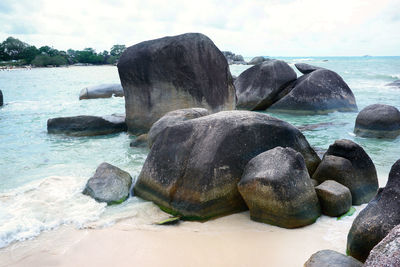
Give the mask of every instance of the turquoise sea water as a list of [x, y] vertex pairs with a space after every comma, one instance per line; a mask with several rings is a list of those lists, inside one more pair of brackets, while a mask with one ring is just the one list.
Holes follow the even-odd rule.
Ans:
[[[149, 150], [129, 148], [129, 143], [134, 137], [125, 133], [96, 137], [68, 137], [60, 135], [48, 135], [46, 129], [47, 119], [62, 116], [87, 115], [106, 115], [114, 113], [124, 113], [124, 98], [118, 98], [87, 100], [78, 101], [79, 92], [83, 87], [105, 83], [119, 82], [117, 68], [113, 66], [78, 67], [4, 71], [0, 71], [0, 88], [3, 92], [5, 105], [0, 110], [0, 248], [14, 241], [35, 237], [42, 231], [52, 229], [64, 224], [73, 224], [81, 228], [87, 223], [108, 217], [114, 218], [132, 208], [140, 200], [133, 198], [119, 206], [108, 207], [80, 194], [86, 182], [100, 163], [106, 161], [128, 171], [134, 179], [138, 175]], [[383, 85], [400, 78], [400, 57], [348, 57], [306, 58], [279, 58], [286, 61], [293, 67], [297, 61], [316, 65], [333, 70], [340, 74], [354, 92], [359, 110], [370, 104], [379, 103], [389, 104], [400, 108], [400, 90]], [[394, 140], [365, 139], [354, 136], [353, 131], [354, 123], [357, 113], [336, 113], [327, 115], [309, 116], [297, 116], [278, 114], [270, 114], [298, 126], [317, 123], [330, 123], [326, 125], [304, 133], [311, 145], [318, 148], [325, 149], [337, 139], [346, 138], [361, 144], [373, 160], [378, 170], [380, 186], [384, 186], [391, 166], [400, 156], [400, 137]], [[237, 75], [250, 66], [231, 65], [232, 74]]]

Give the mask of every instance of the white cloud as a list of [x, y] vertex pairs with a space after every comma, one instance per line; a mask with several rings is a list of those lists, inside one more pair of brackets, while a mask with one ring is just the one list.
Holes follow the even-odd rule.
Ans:
[[4, 39], [10, 35], [37, 46], [50, 45], [58, 49], [80, 49], [91, 46], [99, 51], [109, 48], [116, 43], [130, 45], [145, 40], [188, 32], [201, 32], [207, 35], [223, 50], [228, 50], [248, 56], [259, 55], [283, 56], [354, 55], [370, 54], [375, 55], [399, 55], [400, 39], [397, 35], [400, 27], [400, 18], [397, 12], [400, 7], [399, 0], [341, 0], [331, 1], [309, 0], [288, 0], [282, 1], [272, 0], [238, 1], [218, 0], [189, 1], [178, 0], [172, 1], [150, 0], [146, 1], [132, 0], [105, 1], [62, 1], [42, 0], [34, 4], [28, 0], [12, 1], [2, 0], [0, 7], [1, 19], [0, 38]]

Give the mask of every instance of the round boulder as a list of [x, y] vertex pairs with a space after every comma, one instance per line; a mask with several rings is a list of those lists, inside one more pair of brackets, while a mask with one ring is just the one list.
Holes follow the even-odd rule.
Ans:
[[399, 110], [395, 107], [388, 105], [379, 104], [375, 104], [366, 107], [359, 113], [356, 119], [354, 131], [355, 134], [362, 137], [387, 138], [395, 138], [400, 135], [400, 114]]
[[341, 184], [340, 184], [335, 181], [331, 180], [327, 180], [315, 187], [315, 189], [317, 194], [321, 205], [322, 213], [329, 216], [336, 217], [341, 215], [347, 212], [351, 208], [352, 202], [352, 197], [349, 189]]
[[236, 89], [237, 103], [237, 109], [256, 110], [264, 110], [270, 106], [276, 101], [279, 94], [285, 87], [290, 82], [296, 79], [297, 76], [294, 70], [285, 62], [281, 60], [270, 60], [254, 66], [246, 70], [240, 74], [234, 83]]
[[369, 202], [366, 208], [362, 210], [353, 222], [352, 226], [348, 234], [347, 241], [347, 248], [348, 254], [364, 262], [368, 256], [373, 247], [379, 243], [394, 227], [400, 224], [400, 160], [398, 160], [392, 167], [388, 177], [388, 181], [385, 188], [379, 191], [375, 198]]
[[167, 128], [159, 134], [148, 155], [134, 188], [134, 194], [144, 199], [152, 201], [169, 213], [181, 215], [185, 219], [206, 219], [243, 210], [247, 208], [237, 189], [237, 184], [241, 178], [245, 166], [252, 158], [263, 152], [278, 146], [291, 147], [300, 152], [304, 156], [308, 172], [313, 173], [320, 160], [299, 130], [290, 124], [264, 114], [246, 111], [227, 111], [185, 121]]
[[144, 133], [148, 131], [154, 123], [169, 111], [185, 108], [198, 107], [205, 108], [212, 112], [235, 109], [235, 90], [227, 62], [223, 54], [207, 36], [199, 33], [189, 33], [142, 42], [126, 49], [121, 56], [118, 63], [119, 76], [124, 90], [126, 114], [128, 130], [135, 134]]
[[119, 84], [100, 84], [102, 85], [93, 86], [82, 89], [80, 93], [79, 100], [86, 99], [107, 98], [109, 98], [113, 96], [119, 97], [123, 97], [124, 93], [121, 85]]
[[108, 204], [118, 204], [126, 200], [129, 196], [129, 191], [132, 183], [132, 179], [130, 175], [126, 172], [108, 163], [104, 162], [98, 166], [94, 175], [88, 181], [83, 192], [85, 194], [90, 196], [99, 202], [105, 202]]
[[323, 68], [311, 65], [304, 63], [296, 63], [295, 66], [300, 72], [304, 74], [308, 74], [316, 70], [321, 69], [325, 69]]
[[192, 108], [188, 109], [182, 109], [169, 112], [153, 124], [148, 134], [148, 146], [151, 147], [160, 133], [161, 132], [166, 129], [166, 128], [184, 121], [193, 119], [209, 115], [208, 110], [203, 108]]
[[341, 77], [335, 72], [325, 69], [318, 69], [302, 76], [292, 83], [284, 90], [287, 94], [269, 108], [268, 111], [275, 112], [298, 114], [325, 114], [336, 111], [347, 112], [354, 112], [358, 110], [353, 92], [351, 90]]
[[302, 155], [291, 148], [277, 147], [260, 154], [252, 159], [246, 166], [241, 179], [238, 185], [238, 190], [249, 208], [251, 219], [257, 221], [266, 223], [286, 228], [295, 228], [300, 227], [314, 223], [321, 213], [319, 202], [313, 185], [311, 181]]
[[269, 60], [262, 56], [258, 56], [253, 58], [246, 64], [251, 65], [256, 65], [261, 63], [267, 60]]
[[314, 179], [321, 183], [327, 180], [333, 180], [347, 187], [351, 191], [353, 205], [360, 205], [368, 202], [375, 196], [378, 189], [378, 181], [375, 167], [371, 159], [361, 146], [349, 140], [344, 139], [340, 140], [336, 140], [334, 144], [331, 145], [325, 154], [320, 165], [318, 167], [312, 177]]
[[309, 259], [304, 265], [304, 267], [362, 267], [363, 265], [362, 263], [351, 257], [337, 252], [332, 250], [322, 250], [313, 254]]

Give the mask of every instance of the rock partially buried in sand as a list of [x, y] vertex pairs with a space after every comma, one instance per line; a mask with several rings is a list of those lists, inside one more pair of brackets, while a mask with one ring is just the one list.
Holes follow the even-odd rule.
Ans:
[[367, 106], [367, 107], [360, 111], [356, 119], [354, 131], [355, 134], [362, 137], [383, 138], [395, 138], [400, 135], [400, 112], [396, 107], [388, 105], [378, 104]]
[[351, 257], [337, 252], [332, 250], [322, 250], [313, 254], [309, 259], [304, 265], [304, 267], [362, 267], [363, 265], [362, 263]]
[[237, 109], [256, 110], [264, 110], [278, 100], [278, 96], [287, 84], [297, 78], [295, 71], [285, 62], [280, 60], [270, 60], [254, 66], [246, 70], [240, 74], [234, 83], [236, 89], [237, 103]]
[[400, 88], [400, 80], [397, 80], [388, 84], [385, 85], [388, 86], [396, 87]]
[[121, 132], [127, 129], [125, 122], [125, 116], [121, 115], [111, 115], [109, 116], [98, 117], [96, 116], [86, 116], [64, 117], [55, 118], [47, 120], [47, 127], [48, 133], [53, 134], [64, 134], [72, 136], [90, 136], [103, 135]]
[[212, 112], [235, 109], [235, 90], [227, 61], [221, 52], [207, 36], [199, 33], [188, 33], [176, 36], [168, 37], [142, 42], [126, 49], [119, 60], [118, 69], [125, 95], [127, 123], [129, 131], [135, 134], [147, 132], [155, 122], [168, 112], [179, 109], [195, 107], [205, 108]]
[[325, 114], [336, 111], [347, 112], [353, 112], [358, 111], [354, 95], [351, 90], [341, 77], [335, 72], [325, 69], [319, 69], [300, 77], [283, 90], [286, 94], [278, 101], [270, 107], [269, 106], [268, 111], [281, 113], [302, 114]]
[[134, 188], [134, 194], [144, 199], [152, 201], [170, 213], [180, 215], [185, 219], [205, 219], [248, 209], [238, 191], [237, 186], [246, 165], [252, 158], [263, 152], [278, 146], [291, 147], [300, 152], [304, 156], [308, 170], [311, 174], [315, 170], [320, 160], [299, 130], [290, 124], [264, 114], [246, 111], [226, 111], [183, 122], [167, 128], [159, 134], [148, 155]]
[[168, 127], [172, 126], [181, 122], [197, 118], [209, 115], [208, 110], [203, 108], [192, 108], [188, 109], [181, 109], [169, 112], [166, 114], [153, 124], [148, 134], [148, 146], [151, 147], [160, 133]]
[[280, 227], [291, 228], [295, 228], [314, 223], [321, 213], [317, 195], [311, 181], [302, 155], [291, 148], [277, 147], [260, 154], [252, 159], [246, 166], [241, 179], [238, 185], [238, 190], [249, 208], [251, 219], [257, 221], [275, 225]]
[[388, 235], [372, 249], [365, 263], [364, 267], [389, 267], [394, 266], [392, 267], [400, 266], [400, 224], [390, 231]]
[[296, 63], [295, 66], [300, 72], [304, 74], [308, 74], [316, 70], [320, 69], [324, 69], [324, 68], [311, 65], [304, 63]]
[[79, 100], [86, 99], [107, 98], [109, 98], [113, 96], [119, 97], [123, 97], [124, 93], [121, 85], [119, 84], [100, 84], [102, 85], [93, 86], [82, 89], [80, 93]]
[[321, 183], [327, 180], [333, 180], [347, 187], [351, 192], [353, 205], [360, 205], [369, 201], [375, 196], [378, 189], [378, 181], [375, 167], [371, 159], [361, 146], [349, 140], [343, 139], [341, 140], [336, 140], [334, 144], [330, 145], [329, 149], [325, 154], [320, 165], [318, 167], [312, 177], [314, 179]]
[[98, 166], [94, 175], [88, 181], [83, 192], [85, 194], [90, 196], [99, 202], [105, 202], [108, 204], [118, 204], [126, 200], [129, 196], [129, 192], [132, 182], [132, 177], [126, 172], [108, 163], [104, 162]]
[[247, 64], [250, 65], [256, 65], [268, 60], [270, 60], [262, 56], [258, 56], [256, 57], [255, 57], [248, 62]]
[[315, 187], [316, 192], [321, 205], [322, 213], [329, 216], [336, 217], [341, 215], [347, 212], [351, 208], [352, 202], [352, 198], [350, 190], [347, 187], [332, 180], [328, 180]]
[[353, 222], [352, 226], [348, 234], [347, 241], [347, 248], [348, 254], [361, 261], [365, 261], [373, 247], [379, 243], [394, 227], [400, 224], [400, 159], [392, 166], [385, 189], [379, 191], [375, 198], [369, 202], [366, 208], [362, 210]]

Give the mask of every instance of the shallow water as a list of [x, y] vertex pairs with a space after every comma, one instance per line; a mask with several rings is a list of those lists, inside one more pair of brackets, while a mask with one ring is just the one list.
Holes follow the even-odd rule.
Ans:
[[[59, 135], [47, 135], [46, 124], [48, 118], [63, 116], [86, 115], [106, 115], [114, 113], [124, 113], [124, 98], [85, 100], [78, 100], [80, 90], [87, 86], [103, 83], [112, 83], [119, 82], [117, 68], [113, 66], [94, 66], [6, 71], [0, 71], [0, 88], [3, 92], [5, 105], [0, 111], [0, 248], [14, 241], [36, 237], [41, 231], [53, 229], [63, 224], [71, 224], [81, 228], [90, 225], [108, 225], [117, 220], [135, 215], [135, 210], [143, 207], [143, 202], [133, 197], [122, 205], [108, 207], [80, 194], [86, 182], [100, 163], [106, 161], [128, 171], [136, 179], [148, 153], [147, 149], [130, 148], [129, 143], [134, 137], [125, 133], [96, 137], [70, 137]], [[282, 58], [294, 67], [294, 62], [304, 62], [332, 69], [340, 74], [354, 92], [359, 109], [374, 103], [383, 103], [393, 105], [400, 109], [400, 90], [383, 86], [387, 83], [400, 78], [400, 57], [381, 58], [377, 57], [361, 58]], [[270, 114], [298, 126], [317, 123], [327, 123], [326, 125], [304, 133], [311, 145], [315, 147], [325, 149], [337, 139], [346, 138], [361, 144], [373, 160], [378, 170], [380, 186], [384, 186], [391, 166], [400, 156], [400, 138], [393, 140], [366, 139], [354, 136], [353, 130], [356, 113], [332, 113], [328, 115], [308, 116], [298, 116], [279, 114]], [[237, 75], [250, 66], [232, 65], [231, 73]], [[334, 240], [345, 233], [331, 232], [324, 237]], [[335, 219], [325, 218], [316, 223], [331, 224]]]

